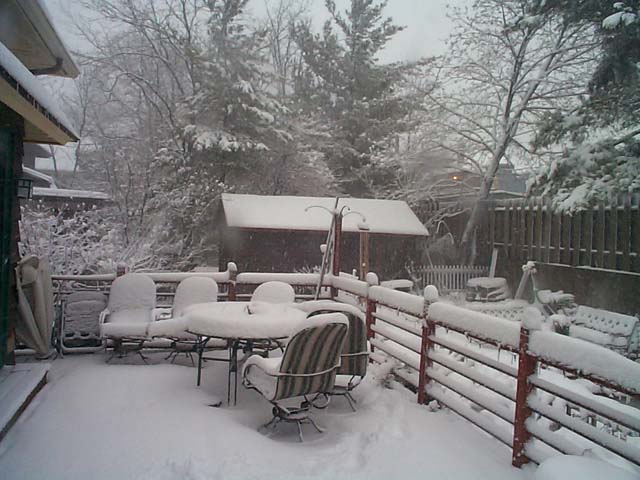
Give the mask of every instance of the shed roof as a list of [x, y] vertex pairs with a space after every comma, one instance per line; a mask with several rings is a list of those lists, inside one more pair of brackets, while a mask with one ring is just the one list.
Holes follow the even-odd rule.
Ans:
[[[327, 211], [320, 208], [308, 208], [314, 206], [321, 206], [331, 211], [335, 204], [335, 198], [325, 197], [241, 195], [242, 194], [223, 194], [221, 203], [228, 226], [233, 228], [305, 231], [327, 231], [331, 223], [331, 215]], [[364, 199], [354, 198], [340, 198], [338, 209], [346, 205], [345, 214], [349, 211], [361, 213], [365, 218], [370, 233], [418, 236], [429, 236], [428, 231], [412, 211], [406, 202], [397, 200]], [[343, 232], [358, 232], [362, 219], [359, 215], [354, 214], [343, 217]]]

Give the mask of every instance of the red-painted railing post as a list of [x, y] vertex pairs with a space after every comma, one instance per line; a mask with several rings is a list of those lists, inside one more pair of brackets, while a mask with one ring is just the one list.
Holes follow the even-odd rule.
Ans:
[[[370, 340], [374, 338], [374, 333], [372, 327], [375, 322], [375, 315], [377, 307], [377, 303], [371, 298], [369, 290], [372, 286], [376, 286], [379, 282], [376, 274], [370, 271], [366, 276], [367, 287], [366, 304], [366, 316], [367, 338]], [[371, 345], [369, 350], [373, 353], [374, 349], [373, 345]]]
[[428, 382], [426, 370], [432, 363], [429, 357], [429, 352], [432, 347], [432, 343], [429, 337], [435, 334], [435, 324], [429, 319], [428, 312], [428, 308], [430, 304], [438, 299], [438, 294], [437, 289], [433, 286], [426, 286], [424, 292], [424, 304], [422, 316], [423, 323], [422, 328], [421, 348], [418, 389], [418, 404], [424, 404], [428, 400], [425, 389]]
[[529, 337], [530, 332], [525, 326], [521, 326], [519, 346], [519, 354], [514, 425], [514, 429], [512, 453], [512, 466], [519, 467], [529, 462], [529, 458], [525, 455], [525, 447], [531, 436], [526, 427], [526, 422], [533, 412], [527, 405], [527, 398], [533, 389], [533, 385], [529, 381], [529, 377], [535, 373], [536, 363], [536, 359], [528, 353]]
[[227, 270], [229, 273], [228, 297], [227, 300], [231, 302], [232, 301], [236, 301], [236, 288], [237, 268], [236, 264], [230, 261], [227, 266]]

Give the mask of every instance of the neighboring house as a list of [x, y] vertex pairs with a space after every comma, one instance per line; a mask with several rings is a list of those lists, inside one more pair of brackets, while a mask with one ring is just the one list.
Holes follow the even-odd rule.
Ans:
[[18, 222], [19, 216], [18, 193], [18, 182], [22, 177], [23, 143], [33, 143], [62, 145], [79, 140], [78, 136], [56, 103], [46, 92], [42, 85], [34, 75], [48, 74], [74, 78], [79, 72], [51, 22], [50, 18], [41, 0], [5, 0], [0, 3], [0, 183], [2, 187], [0, 194], [0, 365], [4, 364], [9, 353], [13, 350], [12, 325], [16, 318], [15, 277], [14, 271], [18, 258]]
[[[453, 170], [433, 176], [431, 180], [432, 186], [432, 196], [442, 205], [467, 201], [474, 201], [477, 196], [483, 177], [480, 173], [464, 170]], [[489, 195], [489, 199], [522, 198], [526, 194], [526, 177], [516, 173], [510, 164], [500, 164]]]
[[[215, 226], [219, 235], [219, 268], [224, 269], [229, 261], [235, 262], [241, 271], [294, 271], [321, 265], [322, 257], [320, 246], [325, 243], [332, 217], [329, 211], [334, 208], [335, 198], [223, 194], [215, 220]], [[369, 269], [385, 277], [395, 275], [402, 271], [407, 262], [420, 258], [424, 241], [429, 233], [405, 201], [349, 198], [340, 198], [339, 208], [346, 205], [352, 213], [343, 218], [341, 250], [341, 271], [351, 272], [359, 267], [359, 244], [364, 218], [369, 229]], [[325, 208], [309, 208], [319, 206]]]

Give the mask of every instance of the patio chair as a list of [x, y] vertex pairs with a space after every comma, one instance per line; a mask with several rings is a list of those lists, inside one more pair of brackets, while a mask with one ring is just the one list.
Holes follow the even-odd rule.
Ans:
[[[334, 389], [336, 373], [340, 365], [340, 354], [347, 336], [348, 320], [342, 313], [332, 313], [312, 317], [308, 319], [293, 332], [282, 357], [278, 358], [266, 358], [256, 355], [250, 356], [243, 369], [243, 384], [246, 388], [255, 390], [273, 405], [273, 419], [261, 428], [268, 433], [272, 432], [280, 421], [297, 424], [300, 441], [303, 441], [302, 424], [309, 423], [319, 432], [323, 431], [308, 414], [312, 403], [307, 397], [330, 392]], [[288, 407], [285, 403], [294, 405], [300, 400], [299, 406]]]
[[369, 355], [367, 343], [367, 332], [364, 314], [354, 306], [332, 302], [332, 304], [325, 304], [321, 302], [308, 302], [319, 304], [314, 308], [304, 308], [309, 313], [308, 317], [330, 313], [340, 312], [347, 316], [349, 323], [349, 328], [346, 340], [341, 355], [341, 364], [337, 372], [334, 389], [327, 394], [327, 403], [321, 405], [314, 401], [314, 407], [323, 408], [328, 405], [328, 396], [345, 396], [352, 410], [356, 411], [355, 405], [356, 401], [350, 392], [358, 386], [366, 375]]
[[295, 293], [293, 287], [286, 283], [278, 281], [269, 281], [258, 286], [253, 293], [251, 298], [251, 302], [282, 303], [293, 303], [295, 300]]
[[149, 339], [147, 331], [149, 325], [154, 319], [154, 311], [156, 304], [156, 286], [151, 278], [143, 274], [129, 273], [115, 279], [111, 286], [107, 308], [101, 314], [99, 320], [101, 337], [106, 348], [113, 347], [113, 353], [107, 363], [117, 354], [121, 357], [131, 350], [136, 352], [145, 360], [141, 352], [144, 342]]
[[59, 331], [59, 339], [60, 347], [63, 353], [69, 353], [73, 352], [84, 353], [94, 352], [102, 348], [99, 320], [101, 313], [107, 306], [107, 294], [99, 291], [79, 291], [70, 293], [62, 302], [62, 312]]
[[[194, 276], [183, 279], [177, 286], [170, 317], [158, 320], [148, 325], [147, 335], [155, 339], [169, 339], [172, 351], [166, 359], [171, 359], [172, 364], [180, 353], [184, 353], [193, 361], [192, 353], [197, 351], [197, 336], [187, 332], [187, 318], [185, 314], [196, 304], [217, 302], [218, 296], [218, 284], [212, 279], [207, 277]], [[229, 342], [219, 339], [211, 339], [206, 344], [205, 349], [221, 349], [226, 350]]]

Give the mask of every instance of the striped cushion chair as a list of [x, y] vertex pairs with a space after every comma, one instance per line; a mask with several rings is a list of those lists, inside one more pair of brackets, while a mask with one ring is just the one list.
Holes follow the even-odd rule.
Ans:
[[[344, 396], [355, 413], [355, 405], [356, 401], [350, 393], [359, 384], [366, 375], [369, 355], [367, 343], [367, 332], [364, 314], [354, 306], [334, 302], [330, 305], [320, 302], [307, 302], [309, 303], [318, 303], [317, 309], [304, 309], [310, 312], [308, 317], [339, 311], [348, 317], [349, 325], [348, 334], [341, 355], [341, 364], [337, 373], [334, 388], [330, 394]], [[320, 405], [314, 401], [314, 406], [322, 408], [327, 405]]]
[[[323, 432], [308, 414], [311, 404], [307, 396], [328, 393], [333, 390], [337, 371], [340, 366], [340, 357], [348, 330], [348, 321], [345, 315], [338, 313], [330, 313], [309, 318], [293, 332], [282, 357], [278, 358], [267, 358], [257, 355], [251, 356], [243, 367], [243, 385], [247, 388], [256, 390], [273, 405], [273, 419], [260, 429], [270, 433], [280, 421], [296, 423], [298, 427], [299, 439], [303, 442], [302, 423], [310, 423], [319, 432]], [[299, 406], [291, 407], [284, 404], [289, 399], [301, 400]]]

